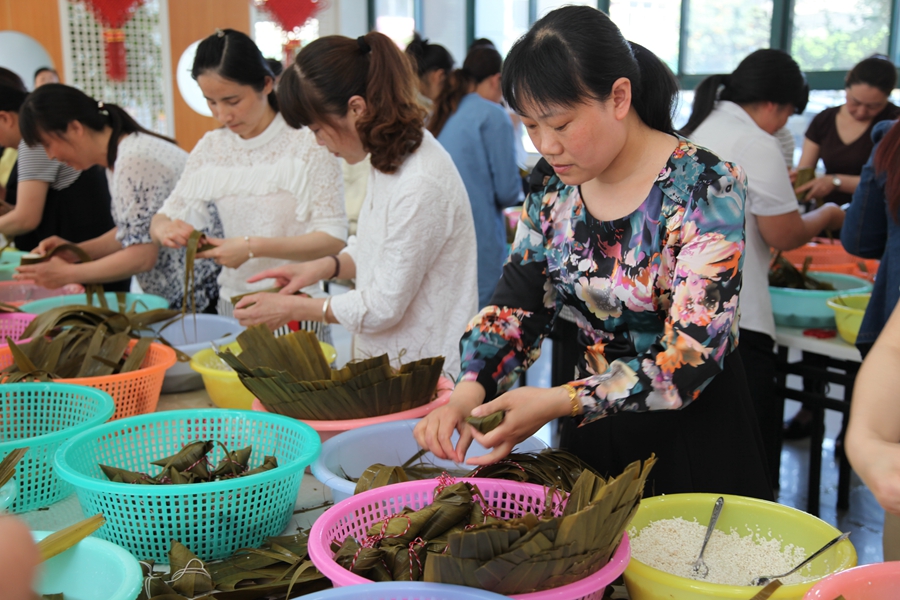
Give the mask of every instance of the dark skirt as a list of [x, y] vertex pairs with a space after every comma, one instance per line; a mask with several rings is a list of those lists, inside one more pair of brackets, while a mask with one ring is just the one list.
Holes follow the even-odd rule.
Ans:
[[663, 494], [698, 492], [738, 495], [773, 500], [773, 490], [766, 470], [762, 442], [743, 367], [736, 352], [725, 357], [723, 372], [714, 378], [695, 401], [684, 409], [615, 414], [581, 427], [572, 419], [564, 419], [560, 447], [576, 455], [606, 476], [618, 476], [630, 462], [647, 459], [654, 452], [658, 460], [650, 474], [644, 492], [645, 497]]

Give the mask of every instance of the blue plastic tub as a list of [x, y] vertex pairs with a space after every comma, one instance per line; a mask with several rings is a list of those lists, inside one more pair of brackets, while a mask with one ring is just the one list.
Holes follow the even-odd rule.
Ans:
[[871, 291], [872, 284], [861, 278], [842, 274], [810, 271], [808, 275], [814, 279], [832, 284], [836, 290], [803, 290], [775, 287], [769, 287], [774, 318], [777, 325], [806, 329], [811, 328], [836, 329], [835, 314], [827, 304], [827, 300], [837, 295], [854, 294], [864, 294]]
[[[127, 549], [139, 559], [167, 563], [171, 539], [179, 540], [203, 560], [226, 558], [239, 548], [257, 547], [268, 537], [281, 534], [292, 516], [304, 469], [318, 457], [321, 447], [317, 432], [301, 421], [274, 414], [222, 409], [200, 409], [162, 412], [126, 418], [96, 427], [73, 438], [59, 449], [54, 462], [59, 476], [74, 486], [85, 517], [102, 512], [107, 522], [96, 535]], [[150, 462], [180, 451], [186, 444], [198, 440], [215, 440], [234, 450], [253, 445], [250, 467], [260, 466], [266, 455], [276, 456], [279, 466], [275, 469], [250, 476], [206, 483], [178, 485], [137, 485], [110, 482], [99, 468], [98, 463], [153, 475], [160, 471]], [[210, 453], [210, 461], [215, 465], [225, 454], [217, 444]]]
[[303, 596], [304, 600], [500, 600], [507, 597], [490, 592], [470, 587], [433, 583], [417, 582], [382, 582], [335, 588], [314, 593]]
[[[237, 335], [245, 329], [236, 319], [224, 315], [202, 314], [190, 314], [161, 330], [162, 337], [174, 348], [192, 357], [200, 351], [211, 347], [211, 341], [216, 347], [235, 341]], [[201, 375], [192, 369], [189, 362], [178, 362], [167, 370], [163, 384], [162, 393], [177, 393], [203, 388], [203, 381]], [[163, 324], [152, 326], [158, 332]]]
[[[47, 298], [24, 304], [20, 308], [21, 312], [40, 314], [54, 308], [67, 305], [83, 305], [87, 304], [86, 294], [72, 294]], [[170, 303], [164, 298], [150, 294], [143, 294], [127, 293], [125, 297], [127, 310], [131, 310], [133, 306], [136, 312], [143, 312], [155, 309], [168, 308]], [[106, 292], [105, 296], [108, 306], [114, 310], [118, 310], [118, 301], [116, 292]], [[100, 306], [98, 299], [94, 296], [92, 306]]]
[[0, 460], [16, 448], [29, 447], [16, 467], [16, 482], [18, 486], [18, 495], [12, 503], [12, 512], [23, 512], [48, 506], [70, 495], [74, 487], [60, 479], [53, 465], [53, 457], [60, 445], [69, 438], [107, 421], [114, 414], [115, 406], [112, 397], [104, 391], [78, 385], [58, 383], [12, 383], [0, 385]]

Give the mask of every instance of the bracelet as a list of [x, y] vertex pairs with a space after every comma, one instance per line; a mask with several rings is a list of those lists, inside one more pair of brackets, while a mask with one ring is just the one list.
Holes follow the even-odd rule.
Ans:
[[250, 236], [245, 235], [243, 239], [247, 242], [248, 252], [248, 256], [249, 260], [254, 258], [254, 254], [251, 249], [250, 242]]
[[576, 417], [580, 415], [582, 411], [582, 406], [577, 396], [577, 390], [571, 384], [563, 384], [561, 387], [568, 393], [571, 406], [571, 417]]
[[333, 259], [335, 263], [335, 268], [334, 272], [329, 279], [336, 279], [340, 272], [341, 266], [339, 257], [336, 255], [330, 255], [329, 258]]
[[328, 322], [327, 318], [327, 314], [331, 298], [331, 296], [327, 296], [323, 304], [322, 311], [322, 322], [327, 324]]

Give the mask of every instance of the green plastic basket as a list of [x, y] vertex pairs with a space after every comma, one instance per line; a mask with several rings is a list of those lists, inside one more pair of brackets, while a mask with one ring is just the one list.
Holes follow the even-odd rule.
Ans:
[[[304, 469], [316, 459], [321, 449], [318, 433], [300, 421], [279, 415], [236, 410], [202, 409], [163, 412], [132, 417], [108, 423], [74, 437], [61, 447], [54, 462], [60, 477], [74, 486], [85, 516], [102, 512], [107, 522], [95, 535], [127, 549], [139, 559], [167, 563], [170, 540], [178, 540], [204, 560], [224, 558], [241, 548], [258, 547], [266, 537], [281, 534], [292, 516]], [[231, 450], [253, 445], [250, 467], [261, 465], [265, 455], [275, 455], [279, 468], [250, 476], [214, 482], [182, 485], [140, 485], [110, 482], [102, 472], [99, 463], [153, 475], [161, 469], [150, 464], [154, 460], [176, 453], [189, 443], [198, 440], [216, 440]], [[217, 444], [210, 454], [211, 462], [217, 463], [225, 452]]]
[[113, 414], [115, 407], [111, 396], [103, 391], [78, 385], [55, 383], [17, 383], [0, 385], [0, 460], [15, 449], [28, 446], [28, 450], [16, 467], [16, 479], [18, 486], [18, 495], [12, 504], [11, 511], [17, 513], [46, 507], [73, 493], [73, 487], [59, 478], [53, 464], [53, 456], [61, 444], [71, 437], [107, 421]]
[[[41, 314], [49, 310], [62, 306], [87, 304], [87, 295], [83, 293], [49, 297], [23, 304], [19, 309], [26, 313]], [[163, 308], [169, 308], [169, 302], [165, 298], [155, 295], [143, 293], [125, 293], [126, 310], [131, 310], [133, 306], [136, 312], [143, 312]], [[119, 310], [117, 293], [113, 292], [104, 293], [108, 306], [113, 310]], [[92, 299], [92, 306], [100, 306], [99, 300], [95, 295]]]

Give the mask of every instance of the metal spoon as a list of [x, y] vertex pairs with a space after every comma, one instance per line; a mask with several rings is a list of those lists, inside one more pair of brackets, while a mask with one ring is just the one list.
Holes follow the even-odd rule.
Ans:
[[708, 574], [708, 568], [703, 559], [703, 555], [708, 542], [714, 529], [724, 504], [724, 497], [719, 497], [716, 501], [710, 519], [703, 543], [698, 557], [691, 568], [694, 575], [701, 579], [705, 579]]
[[779, 575], [757, 577], [752, 580], [749, 585], [754, 586], [760, 586], [767, 585], [770, 581], [786, 577], [797, 571], [827, 550], [832, 546], [848, 538], [851, 532], [846, 532], [838, 536], [826, 544], [803, 561], [798, 565], [786, 573]]

